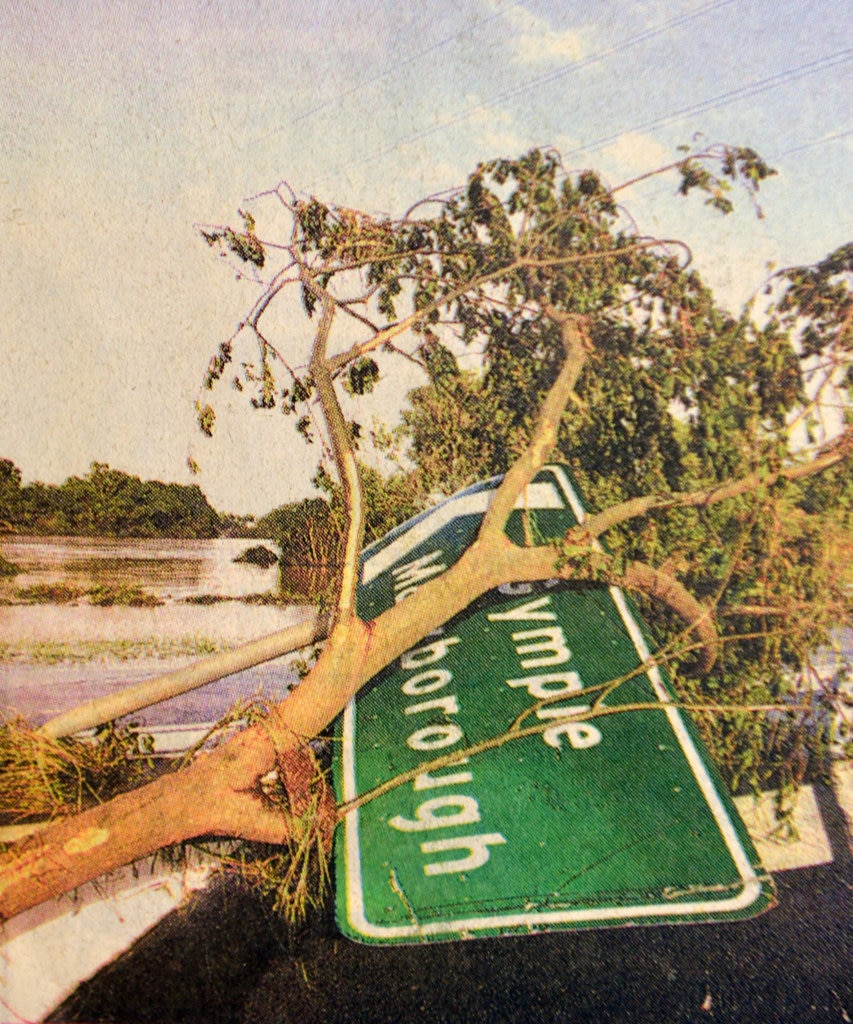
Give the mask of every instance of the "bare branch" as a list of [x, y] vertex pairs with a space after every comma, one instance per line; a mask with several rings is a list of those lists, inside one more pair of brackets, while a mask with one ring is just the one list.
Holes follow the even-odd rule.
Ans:
[[513, 463], [494, 495], [481, 527], [480, 537], [484, 539], [492, 533], [502, 532], [508, 516], [526, 487], [548, 459], [556, 443], [560, 421], [582, 370], [589, 350], [589, 342], [577, 318], [545, 304], [544, 312], [559, 328], [565, 352], [564, 360], [557, 378], [543, 401], [525, 452]]
[[61, 738], [105, 723], [267, 661], [307, 647], [325, 638], [330, 624], [328, 615], [314, 612], [308, 619], [278, 632], [242, 645], [234, 650], [217, 654], [175, 671], [83, 704], [50, 720], [38, 730], [50, 738]]
[[310, 367], [327, 427], [338, 474], [342, 486], [348, 521], [344, 555], [337, 605], [339, 616], [349, 618], [354, 615], [360, 556], [364, 527], [364, 513], [361, 483], [349, 429], [338, 400], [326, 355], [327, 345], [336, 307], [333, 297], [316, 283], [308, 270], [302, 270], [302, 284], [319, 299], [322, 305], [322, 317], [315, 338]]

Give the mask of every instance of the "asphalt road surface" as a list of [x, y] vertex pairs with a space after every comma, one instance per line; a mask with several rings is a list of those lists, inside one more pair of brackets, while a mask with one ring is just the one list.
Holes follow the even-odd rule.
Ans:
[[293, 936], [259, 900], [232, 880], [219, 882], [160, 923], [117, 960], [84, 985], [49, 1017], [51, 1021], [181, 1024], [348, 1024], [546, 1024], [625, 1022], [629, 1024], [692, 1022], [752, 1024], [853, 1023], [853, 969], [851, 923], [853, 873], [845, 824], [831, 790], [818, 786], [816, 791], [834, 855], [832, 864], [777, 873], [778, 906], [756, 919], [738, 923], [613, 929], [399, 947], [362, 946], [339, 936], [330, 911], [318, 914]]

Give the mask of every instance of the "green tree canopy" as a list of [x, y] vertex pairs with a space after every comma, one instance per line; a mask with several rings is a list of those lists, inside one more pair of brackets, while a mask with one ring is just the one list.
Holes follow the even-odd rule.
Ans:
[[[567, 175], [553, 151], [533, 150], [517, 160], [494, 160], [477, 167], [462, 190], [416, 207], [398, 221], [298, 198], [281, 185], [273, 194], [294, 217], [287, 267], [309, 318], [317, 319], [321, 307], [365, 325], [368, 338], [329, 358], [329, 366], [350, 394], [369, 393], [380, 371], [374, 355], [409, 334], [408, 355], [422, 364], [428, 383], [412, 392], [392, 441], [410, 470], [408, 496], [420, 501], [509, 469], [526, 452], [543, 404], [565, 364], [565, 324], [571, 320], [583, 334], [573, 392], [559, 423], [554, 452], [575, 471], [593, 511], [600, 512], [610, 555], [599, 576], [625, 583], [625, 568], [639, 563], [677, 582], [702, 602], [722, 638], [712, 674], [700, 675], [701, 662], [689, 651], [671, 663], [691, 696], [730, 694], [742, 702], [775, 700], [789, 690], [817, 644], [826, 643], [847, 612], [847, 597], [827, 554], [826, 539], [850, 495], [849, 479], [843, 468], [850, 441], [837, 407], [850, 405], [851, 247], [843, 247], [814, 267], [789, 268], [772, 277], [764, 301], [735, 314], [720, 307], [680, 243], [640, 235], [618, 205], [619, 188], [608, 188], [593, 171]], [[313, 375], [290, 372], [285, 342], [272, 345], [259, 328], [260, 318], [288, 279], [273, 280], [244, 326], [259, 342], [259, 363], [242, 377], [258, 405], [296, 414], [299, 431], [312, 432]], [[710, 207], [728, 215], [736, 184], [754, 201], [761, 184], [775, 173], [748, 147], [714, 147], [701, 153], [688, 152], [664, 171], [677, 174], [681, 196], [699, 192]], [[727, 747], [719, 733], [732, 723], [721, 719], [708, 727], [734, 781], [749, 773], [760, 727], [750, 720]], [[635, 588], [663, 642], [676, 626], [672, 608], [644, 587]], [[581, 580], [593, 573], [590, 550], [580, 554], [574, 537], [562, 552]], [[212, 361], [206, 384], [212, 387], [231, 358], [228, 347]], [[371, 515], [371, 494], [361, 470], [364, 516]], [[460, 370], [459, 356], [475, 352], [477, 369]], [[234, 252], [225, 228], [219, 241]]]
[[71, 476], [60, 485], [47, 485], [40, 482], [21, 486], [21, 471], [8, 459], [0, 462], [0, 521], [5, 521], [16, 530], [41, 534], [126, 537], [212, 538], [220, 533], [220, 518], [197, 485], [183, 485], [150, 480], [146, 481], [99, 462], [93, 462], [88, 473], [82, 477]]

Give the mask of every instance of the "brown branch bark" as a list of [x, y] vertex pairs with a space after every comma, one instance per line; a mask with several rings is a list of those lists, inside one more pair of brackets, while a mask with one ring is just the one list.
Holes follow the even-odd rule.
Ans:
[[547, 461], [556, 444], [560, 421], [585, 363], [589, 344], [578, 318], [545, 305], [545, 313], [560, 329], [564, 350], [564, 360], [557, 378], [542, 403], [526, 450], [511, 466], [494, 495], [484, 518], [480, 531], [481, 538], [501, 534], [508, 517], [525, 488]]
[[286, 818], [265, 805], [257, 780], [274, 765], [273, 749], [262, 728], [255, 726], [176, 775], [169, 775], [76, 816], [66, 818], [16, 844], [0, 861], [0, 921], [175, 842], [207, 833], [214, 818], [218, 834], [259, 838], [278, 843], [287, 839]]
[[691, 627], [701, 645], [700, 656], [696, 671], [705, 674], [710, 671], [717, 657], [719, 641], [713, 618], [713, 609], [702, 605], [679, 581], [669, 574], [640, 562], [632, 562], [627, 568], [619, 583], [626, 589], [643, 593], [654, 600], [662, 602]]
[[781, 480], [793, 481], [815, 475], [843, 462], [853, 451], [853, 428], [849, 427], [843, 433], [810, 462], [791, 465], [771, 474], [763, 475], [754, 473], [707, 488], [689, 492], [640, 496], [626, 501], [586, 518], [581, 529], [584, 535], [598, 537], [612, 527], [657, 509], [680, 507], [704, 507], [773, 485]]
[[332, 296], [317, 284], [307, 270], [302, 270], [303, 285], [319, 299], [322, 309], [322, 316], [313, 347], [310, 368], [326, 425], [341, 486], [348, 519], [343, 562], [337, 602], [338, 616], [354, 617], [355, 601], [364, 526], [364, 509], [360, 478], [348, 426], [338, 400], [327, 358], [327, 345], [336, 307]]
[[697, 670], [705, 674], [714, 665], [720, 641], [713, 621], [713, 610], [700, 602], [676, 579], [664, 571], [637, 561], [631, 563], [620, 572], [610, 568], [612, 558], [591, 544], [586, 551], [569, 560], [559, 568], [554, 567], [558, 549], [547, 544], [529, 548], [516, 548], [512, 544], [506, 554], [507, 571], [512, 571], [512, 580], [516, 582], [531, 582], [552, 577], [559, 577], [567, 580], [605, 583], [631, 591], [643, 593], [666, 606], [691, 628], [701, 646]]

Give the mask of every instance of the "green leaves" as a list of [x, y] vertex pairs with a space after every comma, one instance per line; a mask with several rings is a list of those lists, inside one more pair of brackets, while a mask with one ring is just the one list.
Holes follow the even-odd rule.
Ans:
[[832, 347], [849, 354], [853, 349], [853, 243], [846, 243], [815, 265], [789, 268], [778, 275], [784, 290], [775, 307], [783, 323], [790, 327], [800, 325], [803, 357], [817, 355]]
[[211, 359], [205, 375], [203, 385], [206, 390], [212, 390], [214, 383], [220, 379], [227, 364], [231, 362], [233, 346], [231, 340], [221, 343], [215, 355]]
[[362, 357], [354, 362], [349, 368], [344, 383], [345, 390], [352, 395], [364, 395], [371, 392], [379, 378], [379, 368], [376, 362], [368, 357]]
[[305, 252], [312, 245], [318, 248], [326, 232], [330, 212], [328, 208], [313, 196], [308, 203], [297, 203], [295, 209], [296, 221], [304, 236], [302, 244]]
[[[687, 157], [677, 165], [682, 178], [678, 192], [685, 196], [695, 188], [708, 194], [705, 204], [726, 215], [733, 211], [734, 205], [728, 194], [731, 190], [731, 183], [738, 183], [744, 187], [753, 200], [763, 181], [777, 174], [755, 151], [747, 147], [715, 146]], [[691, 146], [679, 146], [680, 151], [690, 153]], [[764, 217], [761, 208], [755, 203], [755, 208], [759, 217]], [[714, 167], [719, 167], [719, 173], [715, 172]]]
[[263, 245], [255, 234], [255, 221], [252, 214], [239, 211], [244, 223], [244, 232], [238, 232], [229, 227], [219, 228], [208, 231], [202, 229], [200, 233], [209, 246], [223, 245], [243, 262], [252, 264], [259, 268], [264, 267], [266, 255]]
[[761, 182], [778, 173], [775, 169], [771, 168], [753, 149], [746, 147], [725, 147], [722, 163], [722, 172], [734, 181], [740, 178], [750, 183], [756, 192]]
[[216, 415], [214, 409], [208, 404], [197, 403], [196, 407], [197, 411], [197, 420], [199, 428], [204, 435], [212, 438]]

